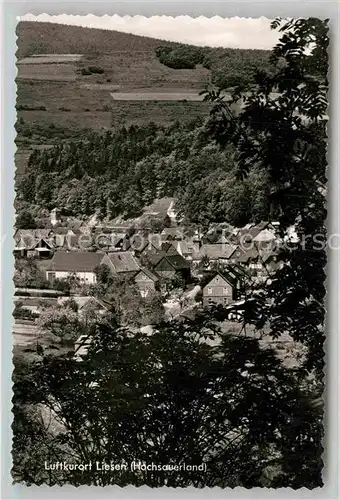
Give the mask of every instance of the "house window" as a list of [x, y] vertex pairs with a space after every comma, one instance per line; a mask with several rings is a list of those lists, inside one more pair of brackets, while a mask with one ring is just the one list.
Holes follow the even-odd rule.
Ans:
[[210, 286], [208, 289], [208, 295], [212, 295], [212, 289]]
[[228, 305], [229, 301], [229, 298], [228, 297], [224, 297], [224, 305]]
[[223, 288], [223, 293], [224, 295], [228, 295], [228, 288], [224, 287], [226, 288]]

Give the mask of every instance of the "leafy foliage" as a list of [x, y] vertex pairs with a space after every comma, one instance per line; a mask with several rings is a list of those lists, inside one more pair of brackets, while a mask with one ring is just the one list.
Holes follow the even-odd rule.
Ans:
[[[117, 326], [96, 328], [91, 333], [93, 339], [88, 352], [81, 363], [66, 357], [44, 359], [30, 369], [32, 388], [16, 395], [15, 402], [20, 404], [40, 401], [53, 412], [55, 420], [65, 425], [65, 432], [54, 432], [53, 439], [71, 450], [72, 461], [84, 463], [99, 461], [130, 464], [132, 460], [160, 464], [206, 464], [206, 473], [194, 471], [166, 472], [145, 471], [132, 473], [128, 470], [109, 472], [93, 470], [84, 474], [78, 471], [70, 472], [66, 478], [63, 471], [48, 479], [47, 484], [67, 482], [74, 485], [85, 484], [106, 485], [110, 484], [184, 487], [189, 485], [230, 487], [239, 486], [289, 486], [298, 487], [308, 484], [310, 488], [320, 485], [320, 456], [314, 446], [320, 434], [321, 420], [308, 395], [295, 376], [282, 367], [272, 351], [260, 349], [257, 340], [221, 336], [209, 318], [202, 317], [196, 322], [162, 324], [151, 337]], [[210, 337], [220, 340], [213, 347], [206, 341]], [[34, 474], [33, 466], [29, 466], [26, 475]], [[56, 460], [62, 455], [56, 446]], [[21, 437], [17, 429], [16, 441]]]
[[[261, 291], [261, 300], [273, 305], [264, 312], [274, 337], [288, 331], [295, 340], [299, 340], [309, 347], [309, 354], [305, 369], [323, 371], [323, 333], [324, 311], [323, 303], [326, 255], [324, 249], [315, 248], [315, 237], [326, 242], [325, 225], [326, 142], [327, 78], [327, 22], [313, 18], [305, 20], [301, 19], [287, 22], [278, 19], [272, 24], [283, 32], [282, 38], [274, 50], [271, 60], [276, 66], [276, 73], [270, 76], [259, 72], [256, 78], [257, 87], [243, 97], [244, 109], [238, 117], [234, 116], [226, 102], [220, 96], [212, 95], [211, 99], [216, 101], [216, 106], [212, 113], [210, 131], [215, 140], [225, 148], [229, 141], [235, 146], [237, 152], [238, 174], [240, 178], [251, 178], [252, 172], [260, 169], [268, 174], [268, 183], [271, 188], [269, 199], [272, 214], [276, 212], [283, 238], [292, 224], [302, 243], [296, 248], [284, 248], [279, 257], [284, 265], [277, 272], [270, 285]], [[241, 95], [236, 92], [233, 100], [239, 99]]]
[[[235, 151], [232, 146], [223, 151], [207, 137], [205, 125], [199, 122], [188, 125], [175, 124], [167, 128], [157, 126], [153, 124], [143, 127], [132, 126], [102, 135], [90, 134], [86, 140], [57, 144], [52, 150], [34, 151], [31, 155], [26, 173], [17, 183], [18, 201], [24, 206], [47, 208], [59, 207], [76, 216], [90, 216], [97, 213], [100, 218], [113, 218], [119, 215], [129, 217], [139, 215], [143, 208], [157, 198], [175, 196], [178, 201], [178, 207], [189, 223], [203, 224], [227, 220], [236, 225], [249, 220], [259, 220], [265, 216], [267, 205], [267, 191], [266, 178], [261, 172], [255, 173], [249, 183], [235, 182], [236, 165], [234, 159]], [[160, 220], [159, 228], [154, 220], [153, 225], [155, 230], [164, 228], [169, 222]]]
[[37, 260], [33, 258], [22, 259], [20, 258], [16, 258], [15, 263], [14, 279], [14, 283], [16, 287], [25, 288], [50, 288], [50, 282], [47, 281], [44, 272], [40, 270], [37, 264]]
[[16, 228], [19, 229], [31, 229], [36, 227], [36, 223], [34, 218], [30, 212], [28, 211], [22, 210], [18, 215], [16, 219]]
[[198, 65], [202, 65], [206, 68], [211, 70], [211, 83], [221, 89], [226, 89], [236, 86], [241, 86], [245, 88], [254, 83], [254, 76], [259, 68], [268, 72], [273, 71], [273, 67], [270, 61], [270, 51], [260, 50], [220, 48], [198, 47], [182, 44], [169, 44], [157, 47], [155, 52], [157, 57], [161, 63], [171, 68], [178, 69], [193, 69]]

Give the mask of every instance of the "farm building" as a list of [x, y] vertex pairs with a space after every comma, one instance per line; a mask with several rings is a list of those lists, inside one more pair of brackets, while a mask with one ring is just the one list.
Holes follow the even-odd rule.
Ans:
[[192, 239], [191, 240], [175, 241], [171, 242], [176, 250], [180, 255], [186, 259], [191, 260], [193, 260], [193, 255], [198, 253], [200, 248], [199, 242], [196, 241]]
[[14, 254], [18, 256], [27, 257], [50, 258], [53, 252], [53, 244], [48, 239], [42, 238], [37, 238], [33, 235], [25, 235], [20, 237], [20, 239], [16, 241], [14, 249]]

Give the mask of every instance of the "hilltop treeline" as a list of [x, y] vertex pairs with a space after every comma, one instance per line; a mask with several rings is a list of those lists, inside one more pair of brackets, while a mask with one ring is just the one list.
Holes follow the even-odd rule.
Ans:
[[139, 215], [143, 208], [158, 198], [169, 196], [176, 198], [178, 208], [188, 222], [203, 225], [226, 220], [235, 225], [241, 225], [251, 220], [261, 219], [268, 213], [266, 177], [259, 171], [254, 171], [250, 178], [244, 181], [237, 180], [235, 174], [236, 168], [232, 144], [224, 150], [209, 139], [204, 122], [198, 120], [188, 125], [177, 123], [165, 128], [151, 123], [142, 127], [132, 126], [102, 135], [91, 133], [80, 140], [57, 144], [52, 149], [32, 152], [26, 173], [17, 183], [18, 214], [23, 207], [36, 215], [40, 209], [50, 209], [56, 206], [75, 216], [90, 216], [97, 213], [100, 218], [122, 216], [129, 217]]
[[273, 67], [270, 62], [271, 51], [262, 50], [198, 47], [183, 44], [173, 45], [168, 44], [157, 47], [155, 52], [157, 57], [161, 63], [171, 68], [178, 69], [193, 69], [199, 64], [211, 71], [211, 83], [220, 88], [228, 88], [237, 85], [241, 85], [245, 86], [254, 83], [254, 76], [258, 68], [269, 72], [273, 71]]

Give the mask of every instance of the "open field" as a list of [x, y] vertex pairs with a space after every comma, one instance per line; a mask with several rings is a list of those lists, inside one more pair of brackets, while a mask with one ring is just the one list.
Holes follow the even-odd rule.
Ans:
[[80, 60], [84, 56], [81, 54], [33, 54], [32, 56], [28, 57], [22, 59], [17, 62], [18, 65], [29, 64], [34, 64], [67, 63], [73, 63]]
[[78, 54], [37, 54], [17, 61], [17, 80], [30, 80], [53, 81], [72, 81], [76, 79], [76, 67], [75, 63], [80, 60], [83, 56]]
[[[18, 116], [33, 124], [38, 122], [46, 124], [54, 123], [66, 127], [75, 127], [90, 128], [97, 131], [111, 127], [111, 114], [112, 98], [110, 93], [119, 90], [123, 92], [139, 92], [149, 88], [156, 92], [171, 88], [173, 92], [192, 92], [196, 94], [205, 87], [210, 80], [210, 71], [202, 67], [194, 69], [175, 69], [169, 68], [160, 63], [155, 54], [155, 48], [164, 42], [160, 40], [111, 31], [41, 23], [22, 22], [17, 26], [18, 44], [18, 63], [17, 96]], [[136, 119], [136, 108], [133, 106], [122, 109], [114, 109], [119, 115], [124, 114], [124, 122], [131, 123]], [[152, 110], [152, 120], [163, 123], [169, 121], [167, 116], [160, 112], [158, 117]], [[86, 70], [90, 67], [100, 68], [104, 73], [82, 74], [82, 70]], [[143, 107], [137, 117], [139, 123], [145, 121]], [[176, 119], [183, 115], [180, 107], [177, 117], [175, 112], [170, 114]], [[117, 120], [113, 118], [113, 126], [117, 125]], [[197, 111], [193, 115], [200, 115], [202, 111]]]
[[[17, 27], [18, 62], [17, 89], [17, 117], [22, 123], [17, 142], [18, 150], [16, 157], [18, 171], [22, 173], [26, 168], [29, 152], [36, 145], [52, 144], [56, 140], [67, 140], [81, 135], [85, 130], [104, 131], [124, 125], [141, 124], [152, 122], [167, 125], [179, 119], [188, 121], [209, 115], [210, 104], [202, 102], [199, 92], [204, 89], [211, 80], [211, 71], [198, 65], [195, 69], [174, 69], [161, 64], [157, 58], [155, 51], [164, 41], [115, 31], [85, 28], [48, 23], [20, 22]], [[143, 93], [152, 91], [153, 101], [145, 100]], [[96, 68], [99, 72], [91, 72], [88, 68]], [[163, 96], [168, 92], [172, 94], [171, 98]], [[168, 42], [174, 46], [178, 44]]]
[[21, 64], [17, 66], [18, 70], [17, 79], [28, 80], [55, 81], [73, 81], [76, 79], [75, 66], [72, 64], [66, 64], [60, 63], [56, 64]]

